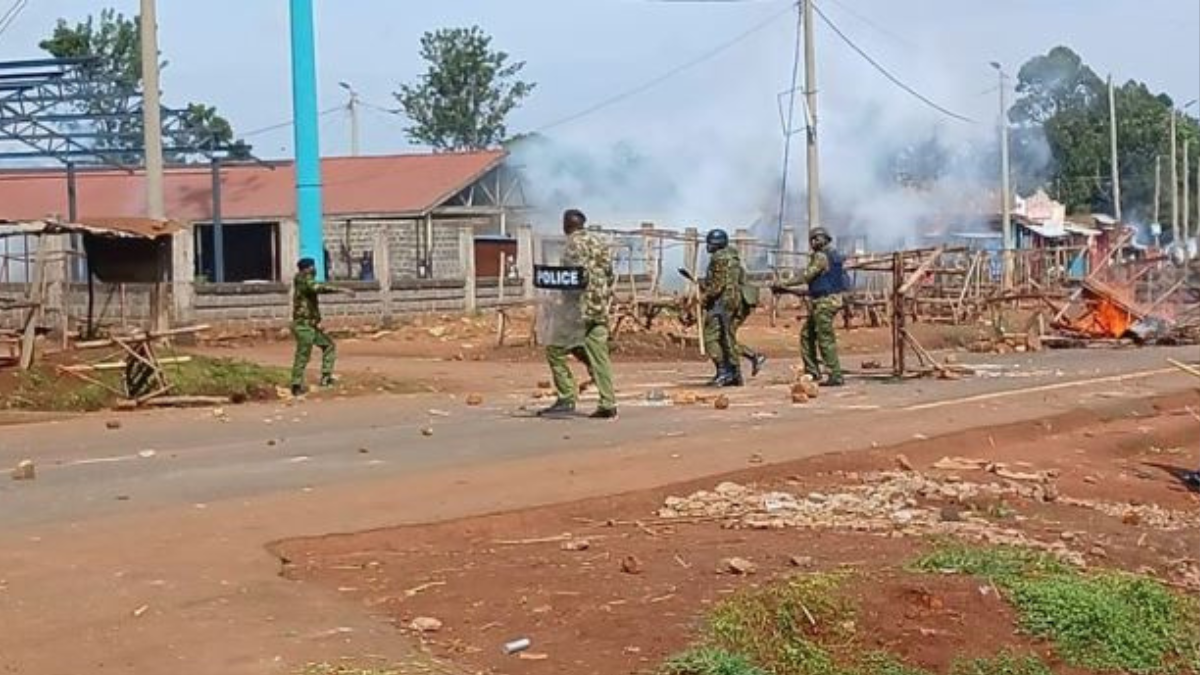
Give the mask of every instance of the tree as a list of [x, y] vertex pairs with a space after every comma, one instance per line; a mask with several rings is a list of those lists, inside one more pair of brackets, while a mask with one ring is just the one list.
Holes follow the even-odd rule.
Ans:
[[[94, 95], [91, 100], [74, 103], [80, 112], [95, 116], [95, 127], [98, 134], [94, 144], [98, 149], [113, 150], [120, 159], [133, 163], [141, 161], [141, 153], [120, 152], [123, 148], [140, 147], [142, 140], [142, 118], [137, 113], [142, 74], [140, 22], [138, 17], [129, 17], [106, 8], [97, 17], [89, 15], [85, 20], [72, 26], [65, 19], [59, 19], [52, 35], [39, 43], [40, 48], [58, 58], [93, 58], [83, 69], [94, 81]], [[233, 143], [234, 133], [231, 125], [210, 106], [189, 102], [184, 113], [184, 131], [178, 139], [196, 145], [210, 143], [220, 147], [232, 147], [231, 156], [242, 158], [249, 157], [250, 147], [243, 142]], [[184, 161], [193, 158], [188, 154], [173, 153], [166, 156], [167, 161]]]
[[444, 29], [425, 33], [421, 40], [421, 56], [428, 64], [428, 69], [415, 84], [404, 84], [394, 95], [413, 124], [406, 130], [410, 140], [432, 146], [437, 151], [477, 150], [495, 146], [507, 139], [506, 118], [535, 88], [535, 84], [518, 79], [525, 62], [511, 61], [508, 53], [491, 49], [492, 39], [477, 26], [469, 28]]
[[[1007, 113], [1014, 126], [1014, 163], [1021, 178], [1034, 177], [1033, 186], [1043, 187], [1072, 211], [1114, 211], [1109, 142], [1109, 118], [1107, 86], [1072, 50], [1058, 46], [1045, 55], [1033, 58], [1020, 68], [1016, 90], [1019, 97]], [[1155, 94], [1144, 84], [1132, 80], [1114, 90], [1123, 209], [1127, 219], [1146, 220], [1152, 215], [1156, 156], [1164, 157], [1164, 182], [1169, 174], [1169, 120], [1174, 103], [1164, 94]], [[1179, 126], [1180, 138], [1200, 139], [1200, 127], [1194, 119], [1183, 118]], [[1166, 201], [1170, 189], [1164, 184], [1162, 200]]]

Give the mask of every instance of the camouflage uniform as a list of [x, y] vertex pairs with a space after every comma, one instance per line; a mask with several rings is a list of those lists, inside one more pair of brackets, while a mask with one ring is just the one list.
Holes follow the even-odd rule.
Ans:
[[336, 348], [332, 340], [321, 328], [321, 315], [319, 305], [319, 295], [335, 292], [331, 287], [317, 281], [309, 274], [302, 272], [294, 276], [293, 289], [293, 309], [291, 330], [296, 342], [296, 346], [291, 376], [291, 383], [293, 387], [303, 386], [305, 372], [314, 346], [322, 350], [321, 368], [321, 377], [323, 382], [328, 382], [332, 377], [336, 356]]
[[568, 356], [573, 355], [585, 364], [599, 394], [601, 410], [614, 410], [616, 405], [609, 352], [609, 307], [612, 297], [614, 278], [610, 251], [607, 243], [592, 232], [582, 229], [569, 234], [562, 260], [562, 265], [582, 267], [586, 273], [587, 284], [580, 301], [585, 330], [581, 345], [547, 345], [546, 354], [559, 402], [575, 404], [578, 390], [568, 363]]
[[[806, 373], [818, 379], [820, 372], [820, 363], [823, 362], [832, 380], [842, 380], [842, 373], [837, 348], [834, 321], [837, 314], [843, 307], [842, 293], [834, 293], [823, 297], [810, 299], [809, 313], [801, 331], [801, 355]], [[830, 261], [825, 251], [814, 251], [802, 276], [803, 283], [810, 285], [830, 269]]]
[[736, 334], [737, 325], [744, 319], [741, 297], [741, 284], [744, 274], [737, 250], [731, 247], [716, 250], [710, 258], [705, 278], [700, 283], [701, 298], [705, 311], [703, 334], [707, 354], [718, 364], [730, 364], [736, 366], [739, 356]]

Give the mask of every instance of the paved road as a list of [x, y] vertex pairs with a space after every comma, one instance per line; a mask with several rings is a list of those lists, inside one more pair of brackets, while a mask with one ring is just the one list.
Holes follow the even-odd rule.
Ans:
[[[786, 385], [761, 382], [735, 394], [732, 408], [648, 406], [646, 392], [685, 378], [702, 378], [702, 367], [624, 366], [622, 420], [550, 422], [519, 417], [528, 391], [490, 394], [484, 406], [473, 409], [445, 396], [385, 397], [229, 408], [224, 422], [207, 410], [124, 415], [120, 430], [105, 429], [108, 413], [49, 423], [0, 427], [0, 467], [32, 456], [40, 475], [32, 482], [0, 481], [0, 646], [0, 672], [43, 675], [101, 672], [128, 675], [293, 675], [305, 662], [371, 654], [401, 664], [419, 657], [391, 626], [371, 617], [368, 610], [320, 590], [278, 579], [278, 563], [262, 547], [275, 539], [451, 518], [664, 485], [746, 467], [753, 453], [769, 464], [827, 452], [881, 445], [987, 425], [1034, 419], [1083, 406], [1098, 407], [1193, 387], [1188, 377], [1163, 368], [1166, 357], [1195, 358], [1195, 349], [1088, 351], [984, 359], [986, 378], [889, 384], [859, 382], [800, 407], [787, 404]], [[534, 383], [541, 372], [513, 376]], [[435, 430], [429, 439], [419, 433], [428, 424]]]
[[[0, 466], [12, 466], [25, 457], [36, 461], [39, 479], [30, 483], [0, 482], [0, 526], [7, 528], [84, 519], [170, 505], [194, 504], [373, 479], [385, 479], [436, 468], [567, 452], [579, 448], [614, 448], [634, 442], [677, 436], [701, 438], [717, 429], [744, 429], [817, 420], [822, 427], [838, 427], [882, 412], [924, 407], [953, 416], [1004, 399], [996, 393], [1041, 388], [1046, 391], [1070, 391], [1077, 384], [1130, 373], [1123, 395], [1134, 395], [1180, 377], [1146, 372], [1166, 369], [1164, 359], [1194, 357], [1193, 349], [1052, 352], [1028, 357], [974, 359], [979, 375], [958, 381], [923, 380], [899, 384], [859, 381], [843, 389], [829, 391], [808, 406], [790, 406], [785, 385], [766, 378], [732, 394], [731, 410], [720, 412], [708, 406], [657, 406], [647, 399], [647, 392], [703, 378], [702, 367], [664, 368], [661, 364], [628, 369], [621, 420], [615, 423], [586, 420], [548, 421], [529, 418], [538, 404], [525, 391], [492, 394], [482, 407], [468, 407], [459, 399], [436, 395], [379, 397], [224, 408], [221, 416], [208, 409], [130, 415], [96, 414], [58, 422], [0, 427]], [[982, 395], [980, 403], [945, 404]], [[120, 420], [120, 429], [106, 429], [108, 420]]]

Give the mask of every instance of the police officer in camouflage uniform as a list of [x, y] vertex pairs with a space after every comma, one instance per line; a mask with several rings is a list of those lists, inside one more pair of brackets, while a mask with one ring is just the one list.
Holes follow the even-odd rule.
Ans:
[[298, 270], [293, 283], [293, 309], [291, 331], [296, 342], [291, 378], [291, 393], [297, 397], [305, 392], [304, 377], [314, 346], [322, 350], [320, 387], [327, 387], [333, 385], [333, 373], [336, 357], [336, 347], [330, 336], [321, 329], [321, 316], [318, 297], [323, 294], [352, 292], [336, 288], [316, 281], [315, 260], [306, 257], [299, 260], [297, 266]]
[[710, 256], [709, 263], [705, 277], [700, 283], [701, 301], [706, 313], [703, 331], [706, 352], [710, 355], [716, 368], [716, 374], [709, 384], [713, 386], [741, 386], [743, 382], [739, 361], [744, 356], [751, 361], [752, 375], [757, 375], [766, 360], [764, 356], [739, 344], [736, 334], [753, 309], [744, 299], [743, 291], [746, 286], [745, 271], [736, 248], [730, 247], [727, 233], [719, 228], [706, 234], [706, 246]]
[[572, 355], [584, 363], [599, 393], [599, 406], [590, 416], [597, 419], [616, 419], [617, 411], [609, 351], [609, 309], [613, 294], [614, 275], [610, 251], [606, 242], [585, 228], [586, 216], [578, 209], [570, 209], [563, 214], [563, 231], [568, 236], [561, 265], [584, 268], [587, 286], [583, 292], [580, 309], [584, 323], [584, 334], [579, 345], [549, 345], [546, 349], [547, 360], [552, 374], [557, 396], [556, 403], [540, 412], [541, 416], [569, 415], [575, 411], [578, 390], [568, 363], [568, 356]]
[[800, 279], [792, 283], [776, 285], [772, 289], [781, 292], [794, 292], [800, 286], [806, 286], [810, 305], [808, 315], [801, 331], [801, 354], [805, 371], [816, 380], [820, 380], [820, 365], [822, 361], [829, 374], [824, 382], [825, 386], [842, 386], [844, 380], [838, 356], [834, 323], [836, 315], [843, 307], [842, 293], [848, 291], [843, 256], [831, 246], [832, 239], [823, 227], [812, 228], [809, 236], [810, 256], [808, 265]]

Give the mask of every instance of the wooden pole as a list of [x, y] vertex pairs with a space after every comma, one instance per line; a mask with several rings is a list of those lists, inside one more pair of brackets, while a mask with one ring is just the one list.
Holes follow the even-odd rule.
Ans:
[[28, 370], [33, 366], [36, 343], [36, 337], [37, 319], [41, 312], [44, 295], [43, 281], [45, 272], [47, 254], [45, 245], [46, 235], [40, 233], [37, 238], [37, 250], [35, 262], [34, 275], [28, 298], [29, 304], [23, 329], [19, 367], [23, 370]]

